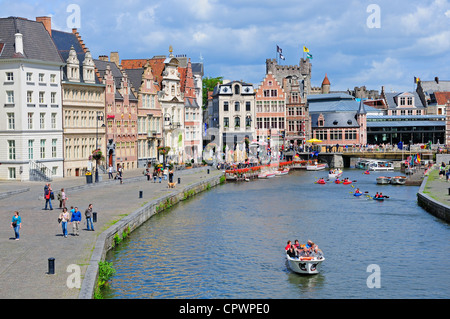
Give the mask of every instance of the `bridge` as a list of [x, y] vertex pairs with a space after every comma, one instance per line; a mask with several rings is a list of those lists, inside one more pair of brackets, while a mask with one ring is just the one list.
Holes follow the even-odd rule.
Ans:
[[[342, 152], [321, 152], [316, 156], [311, 156], [312, 152], [307, 152], [297, 153], [300, 157], [300, 159], [305, 160], [318, 159], [318, 162], [327, 163], [329, 167], [338, 168], [354, 166], [356, 162], [360, 159], [392, 160], [399, 163], [395, 166], [400, 166], [400, 162], [407, 159], [409, 156], [413, 155], [420, 154], [421, 161], [426, 160], [433, 160], [438, 150], [422, 149], [412, 149], [411, 151], [401, 150], [362, 150], [350, 149], [346, 152], [345, 148]], [[287, 151], [286, 155], [289, 156], [291, 153]]]

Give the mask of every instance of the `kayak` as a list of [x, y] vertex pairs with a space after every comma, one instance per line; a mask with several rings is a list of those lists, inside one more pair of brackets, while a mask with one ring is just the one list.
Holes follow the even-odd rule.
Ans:
[[345, 185], [347, 185], [352, 183], [352, 181], [346, 181], [342, 183]]
[[354, 196], [360, 196], [364, 194], [361, 193], [354, 193]]
[[384, 199], [384, 197], [373, 197], [374, 201], [375, 200], [383, 201]]
[[322, 180], [319, 180], [315, 183], [322, 184], [326, 184], [326, 181]]

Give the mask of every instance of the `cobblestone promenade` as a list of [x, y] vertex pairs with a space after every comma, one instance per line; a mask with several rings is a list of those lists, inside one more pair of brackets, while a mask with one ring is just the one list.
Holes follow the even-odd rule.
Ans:
[[[85, 177], [57, 179], [51, 182], [55, 195], [53, 210], [43, 210], [45, 203], [43, 196], [44, 182], [0, 182], [0, 298], [25, 299], [45, 298], [58, 299], [77, 299], [80, 290], [76, 288], [69, 289], [66, 283], [68, 278], [72, 273], [67, 272], [67, 266], [74, 264], [80, 266], [83, 277], [88, 265], [97, 236], [109, 227], [111, 223], [136, 210], [145, 203], [175, 191], [168, 188], [167, 181], [157, 182], [148, 181], [142, 174], [143, 168], [124, 172], [124, 184], [111, 180], [104, 174], [102, 182], [86, 185]], [[65, 188], [68, 198], [67, 207], [77, 206], [82, 213], [82, 224], [79, 236], [72, 236], [72, 225], [68, 224], [68, 238], [63, 238], [61, 226], [57, 220], [61, 210], [55, 196], [61, 188]], [[181, 184], [175, 185], [178, 189], [221, 173], [211, 167], [208, 175], [206, 167], [174, 172], [174, 182], [181, 178]], [[89, 203], [93, 203], [93, 211], [98, 213], [94, 231], [87, 231], [84, 213]], [[15, 210], [19, 211], [23, 223], [19, 241], [14, 240], [14, 231], [10, 227], [13, 214]], [[48, 260], [55, 257], [55, 274], [48, 274]], [[143, 197], [139, 199], [139, 191], [143, 191]]]

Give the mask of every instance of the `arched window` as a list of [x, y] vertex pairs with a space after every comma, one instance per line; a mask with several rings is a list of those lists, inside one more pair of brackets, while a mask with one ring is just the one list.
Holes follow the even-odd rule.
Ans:
[[239, 85], [235, 85], [234, 90], [235, 90], [235, 94], [240, 94], [240, 89]]
[[235, 124], [234, 122], [235, 126], [236, 127], [240, 127], [240, 117], [236, 116], [238, 117], [235, 117]]

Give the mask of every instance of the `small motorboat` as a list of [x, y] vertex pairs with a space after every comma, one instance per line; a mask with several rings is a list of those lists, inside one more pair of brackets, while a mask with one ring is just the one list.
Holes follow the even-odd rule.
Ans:
[[287, 261], [290, 269], [294, 272], [299, 274], [306, 275], [318, 274], [320, 269], [321, 263], [326, 259], [323, 257], [291, 257], [286, 254]]
[[340, 169], [334, 169], [329, 172], [328, 177], [329, 179], [336, 178], [340, 177], [343, 173], [344, 172]]
[[395, 177], [391, 177], [390, 183], [393, 184], [398, 185], [402, 185], [406, 183], [407, 177], [405, 176], [393, 176]]
[[275, 175], [275, 176], [279, 176], [286, 175], [289, 173], [289, 168], [283, 168], [285, 169], [281, 169], [274, 171]]
[[259, 174], [258, 173], [258, 178], [261, 179], [267, 179], [275, 177], [275, 173], [273, 172], [263, 172]]
[[387, 184], [391, 183], [391, 177], [384, 176], [380, 176], [376, 178], [377, 185], [378, 184]]

